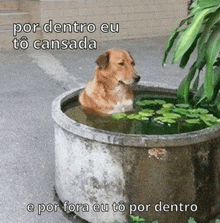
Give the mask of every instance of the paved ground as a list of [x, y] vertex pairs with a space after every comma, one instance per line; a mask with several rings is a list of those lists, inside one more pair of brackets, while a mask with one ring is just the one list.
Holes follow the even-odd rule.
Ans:
[[[164, 70], [161, 66], [162, 55], [167, 37], [161, 37], [159, 38], [104, 42], [98, 42], [98, 50], [88, 51], [31, 51], [30, 49], [23, 51], [0, 52], [0, 166], [0, 222], [7, 223], [23, 223], [30, 222], [48, 223], [83, 222], [81, 220], [66, 218], [60, 210], [56, 212], [43, 212], [39, 216], [37, 210], [38, 204], [54, 204], [58, 202], [54, 198], [54, 148], [53, 121], [51, 117], [51, 104], [54, 98], [63, 92], [75, 87], [84, 86], [93, 75], [95, 62], [96, 58], [107, 49], [111, 47], [118, 47], [128, 49], [131, 53], [136, 61], [136, 67], [142, 77], [141, 82], [150, 85], [155, 85], [176, 88], [186, 72], [181, 70], [175, 65], [168, 65]], [[34, 212], [28, 212], [26, 206], [31, 203], [35, 206]]]

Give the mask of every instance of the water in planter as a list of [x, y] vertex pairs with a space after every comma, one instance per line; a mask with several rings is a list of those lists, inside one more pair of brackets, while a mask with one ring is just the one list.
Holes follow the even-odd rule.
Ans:
[[209, 127], [219, 123], [220, 121], [218, 112], [214, 109], [211, 111], [205, 108], [199, 108], [201, 107], [193, 108], [187, 104], [178, 104], [175, 96], [159, 95], [153, 95], [146, 93], [141, 93], [135, 97], [135, 104], [134, 111], [126, 113], [119, 113], [106, 117], [101, 117], [94, 114], [88, 114], [82, 111], [78, 102], [73, 102], [61, 110], [63, 110], [68, 117], [78, 122], [92, 127], [109, 131], [131, 134], [159, 135], [164, 134], [176, 134], [194, 131]]

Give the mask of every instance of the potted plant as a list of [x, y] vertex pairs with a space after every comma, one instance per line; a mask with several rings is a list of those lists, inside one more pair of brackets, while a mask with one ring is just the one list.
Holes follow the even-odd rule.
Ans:
[[[191, 6], [189, 15], [186, 19], [182, 20], [178, 28], [174, 29], [168, 39], [162, 62], [165, 65], [170, 50], [175, 47], [173, 54], [173, 63], [180, 62], [179, 67], [184, 68], [186, 66], [192, 53], [197, 49], [197, 56], [195, 61], [191, 66], [188, 73], [179, 85], [177, 93], [178, 97], [186, 103], [190, 102], [196, 105], [206, 102], [217, 105], [220, 110], [220, 99], [219, 95], [220, 83], [220, 54], [219, 56], [220, 48], [220, 0], [196, 0]], [[205, 68], [205, 78], [203, 83], [199, 88], [199, 83], [200, 73], [203, 68]], [[191, 90], [195, 93], [192, 98], [190, 94]], [[174, 41], [179, 37], [178, 42]]]

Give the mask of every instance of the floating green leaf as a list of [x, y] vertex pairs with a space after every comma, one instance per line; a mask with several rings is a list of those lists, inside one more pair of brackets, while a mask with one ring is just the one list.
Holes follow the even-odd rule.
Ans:
[[166, 103], [166, 101], [157, 99], [158, 100], [153, 100], [155, 101], [155, 105], [156, 104], [162, 105]]
[[156, 111], [156, 114], [162, 115], [163, 114], [169, 112], [169, 109], [165, 108], [161, 108], [161, 109]]
[[200, 119], [189, 119], [185, 120], [187, 123], [192, 124], [200, 124]]
[[196, 108], [198, 109], [193, 109], [192, 111], [193, 113], [206, 114], [209, 112], [207, 109], [201, 108]]
[[138, 114], [131, 114], [126, 117], [129, 119], [142, 120], [142, 116]]
[[184, 108], [175, 108], [171, 111], [184, 115], [187, 114], [188, 110]]
[[218, 118], [217, 118], [211, 114], [203, 114], [205, 115], [201, 115], [200, 117], [207, 125], [207, 122], [209, 126], [209, 124], [213, 125], [214, 122], [215, 124], [218, 120]]
[[150, 105], [148, 106], [153, 105], [162, 105], [166, 103], [164, 100], [160, 100], [158, 99], [156, 100], [139, 100], [135, 102], [137, 105], [142, 106], [147, 106]]
[[212, 125], [218, 122], [218, 118], [217, 118], [211, 114], [204, 114], [206, 115], [201, 115], [200, 117], [203, 122], [204, 120], [204, 123], [208, 126], [214, 126]]
[[145, 105], [155, 105], [155, 103], [156, 105], [155, 100], [143, 100], [143, 103], [145, 103]]
[[167, 118], [173, 119], [177, 119], [181, 117], [179, 114], [173, 113], [163, 113], [163, 116]]
[[139, 100], [135, 102], [137, 105], [141, 106], [145, 106], [146, 105], [145, 102]]
[[175, 107], [174, 106], [172, 103], [165, 103], [167, 104], [163, 104], [163, 108], [166, 110], [170, 110]]
[[175, 121], [174, 119], [163, 116], [155, 118], [155, 120], [160, 121], [164, 123], [168, 123], [173, 124], [171, 123], [176, 123], [176, 119]]
[[116, 113], [112, 115], [112, 118], [117, 120], [124, 119], [126, 118], [126, 114], [124, 113]]
[[144, 109], [142, 110], [138, 113], [140, 116], [146, 117], [150, 117], [153, 116], [154, 110], [148, 109]]
[[187, 113], [186, 116], [190, 118], [199, 118], [201, 116], [199, 114]]

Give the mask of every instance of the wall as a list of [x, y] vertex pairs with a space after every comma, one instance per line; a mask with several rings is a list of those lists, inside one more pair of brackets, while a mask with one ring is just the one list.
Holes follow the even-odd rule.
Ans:
[[[36, 39], [43, 40], [51, 40], [55, 39], [62, 40], [74, 40], [78, 41], [82, 39], [86, 36], [88, 41], [92, 39], [98, 42], [99, 41], [130, 39], [163, 36], [168, 36], [173, 29], [178, 26], [180, 21], [187, 16], [187, 12], [188, 0], [101, 0], [65, 0], [61, 1], [55, 0], [14, 0], [10, 1], [10, 7], [14, 6], [12, 12], [11, 9], [6, 13], [0, 13], [1, 20], [0, 21], [0, 49], [13, 49], [12, 41], [16, 37], [19, 41], [23, 36], [28, 38], [31, 47]], [[87, 25], [93, 23], [96, 27], [96, 31], [92, 33], [86, 31], [77, 33], [73, 31], [64, 33], [62, 29], [60, 29], [60, 33], [54, 31], [46, 33], [44, 29], [44, 24], [48, 23], [51, 19], [54, 24], [59, 23], [61, 27], [65, 23], [73, 24], [75, 22]], [[20, 32], [15, 36], [13, 36], [13, 23], [32, 23], [39, 23], [40, 25], [36, 33], [30, 32]], [[118, 23], [118, 32], [109, 32], [105, 33], [100, 30], [100, 27], [102, 23], [113, 24], [113, 31], [116, 27]], [[6, 0], [5, 0], [3, 5], [0, 5], [0, 7], [5, 7]], [[41, 41], [38, 46], [43, 42]]]
[[[73, 23], [76, 21], [79, 23], [95, 23], [97, 30], [93, 33], [86, 32], [82, 33], [55, 33], [55, 32], [48, 34], [42, 31], [42, 38], [51, 39], [51, 38], [66, 39], [79, 39], [87, 35], [89, 39], [104, 40], [109, 40], [141, 38], [146, 37], [166, 36], [170, 34], [171, 30], [177, 26], [182, 19], [186, 17], [187, 13], [187, 6], [188, 2], [185, 0], [110, 0], [75, 0], [63, 1], [41, 0], [38, 10], [40, 10], [39, 15], [35, 16], [35, 18], [39, 18], [40, 21], [32, 21], [34, 22], [38, 22], [42, 25], [46, 23], [52, 18], [53, 23]], [[103, 23], [119, 23], [119, 33], [102, 33], [99, 26]], [[32, 10], [32, 13], [36, 14], [36, 10]], [[37, 2], [35, 1], [31, 1], [32, 4]]]

